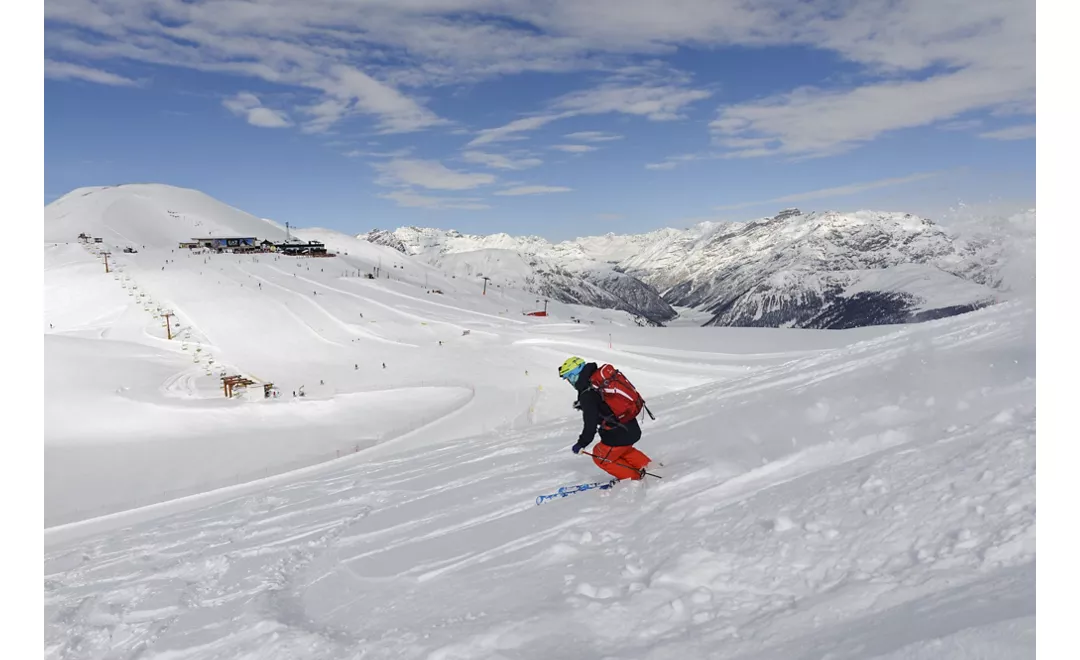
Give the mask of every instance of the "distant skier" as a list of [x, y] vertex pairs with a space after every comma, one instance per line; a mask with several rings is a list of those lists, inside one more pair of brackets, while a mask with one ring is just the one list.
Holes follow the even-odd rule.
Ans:
[[578, 393], [574, 406], [583, 413], [583, 430], [571, 450], [576, 454], [588, 447], [599, 430], [600, 441], [592, 454], [594, 463], [615, 478], [637, 480], [642, 478], [651, 459], [633, 446], [641, 437], [641, 430], [636, 418], [644, 406], [644, 401], [627, 379], [610, 365], [597, 366], [595, 362], [586, 363], [582, 358], [573, 355], [559, 367], [559, 376], [574, 386]]

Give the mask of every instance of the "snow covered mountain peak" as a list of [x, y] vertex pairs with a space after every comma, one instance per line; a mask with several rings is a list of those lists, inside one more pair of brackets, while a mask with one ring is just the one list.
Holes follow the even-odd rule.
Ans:
[[[626, 311], [639, 317], [641, 323], [658, 324], [675, 317], [676, 313], [661, 297], [655, 289], [637, 278], [618, 271], [597, 256], [609, 253], [613, 248], [597, 245], [592, 252], [576, 242], [553, 244], [539, 236], [514, 237], [506, 233], [475, 235], [435, 228], [402, 227], [392, 231], [375, 230], [359, 237], [377, 244], [388, 246], [458, 276], [490, 278], [495, 286], [509, 286], [523, 289], [558, 301]], [[626, 250], [617, 245], [618, 257], [622, 258]]]
[[161, 184], [148, 183], [77, 188], [47, 205], [44, 210], [44, 237], [47, 242], [65, 242], [74, 240], [79, 233], [85, 233], [127, 246], [174, 247], [180, 241], [188, 241], [197, 236], [254, 236], [283, 241], [286, 233], [279, 226], [228, 205], [197, 190]]
[[[987, 241], [973, 243], [960, 240], [929, 219], [907, 213], [863, 210], [850, 213], [802, 211], [791, 207], [771, 216], [744, 222], [703, 222], [683, 230], [666, 228], [635, 235], [606, 234], [553, 243], [537, 236], [515, 237], [502, 233], [485, 236], [469, 235], [450, 230], [411, 228], [371, 232], [365, 238], [445, 266], [451, 254], [455, 266], [476, 274], [481, 259], [489, 277], [500, 278], [510, 261], [492, 260], [485, 250], [502, 250], [519, 256], [511, 271], [518, 275], [528, 265], [537, 291], [552, 295], [569, 295], [550, 275], [563, 272], [596, 282], [639, 282], [661, 293], [663, 303], [709, 311], [712, 325], [759, 325], [827, 328], [916, 321], [959, 313], [989, 304], [996, 298], [994, 268], [985, 265]], [[658, 305], [645, 315], [656, 321], [667, 320]]]

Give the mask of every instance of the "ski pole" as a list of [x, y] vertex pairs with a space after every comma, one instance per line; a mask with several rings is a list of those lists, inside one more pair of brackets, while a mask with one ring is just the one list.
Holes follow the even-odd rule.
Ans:
[[[598, 456], [587, 451], [581, 450], [580, 453], [603, 461], [610, 462], [614, 463], [632, 470], [638, 470], [624, 463], [617, 461]], [[644, 474], [655, 477], [659, 479], [663, 478], [660, 476], [646, 471]]]

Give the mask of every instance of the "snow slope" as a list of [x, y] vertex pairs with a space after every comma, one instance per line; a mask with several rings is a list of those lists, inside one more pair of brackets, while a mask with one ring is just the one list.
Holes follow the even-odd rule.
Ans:
[[80, 232], [103, 238], [115, 247], [142, 246], [174, 247], [177, 242], [190, 240], [194, 237], [223, 236], [253, 236], [279, 241], [285, 239], [285, 232], [273, 224], [227, 205], [199, 191], [160, 184], [128, 184], [117, 186], [89, 187], [76, 189], [45, 206], [45, 243], [74, 242]]
[[[46, 525], [55, 525], [269, 476], [410, 436], [421, 442], [435, 425], [441, 439], [497, 428], [536, 423], [554, 414], [542, 386], [556, 385], [546, 353], [530, 348], [520, 355], [500, 353], [530, 329], [551, 328], [557, 333], [582, 331], [570, 318], [615, 329], [635, 325], [630, 315], [553, 302], [548, 320], [521, 316], [521, 309], [535, 309], [536, 296], [507, 286], [483, 295], [479, 279], [457, 277], [415, 262], [395, 251], [328, 230], [299, 230], [299, 238], [323, 240], [338, 257], [306, 260], [275, 255], [211, 254], [178, 249], [169, 214], [144, 214], [145, 207], [189, 208], [176, 200], [200, 200], [199, 194], [163, 186], [123, 186], [91, 195], [62, 198], [64, 220], [52, 205], [46, 209], [46, 233], [61, 237], [53, 222], [103, 236], [103, 244], [45, 243], [46, 372]], [[205, 220], [224, 234], [254, 233], [246, 215], [225, 208], [220, 214]], [[252, 397], [224, 400], [218, 379], [227, 372], [253, 378]], [[125, 240], [108, 233], [109, 226], [141, 240], [137, 254], [121, 252]], [[708, 380], [710, 371], [689, 365], [681, 371], [694, 382]], [[680, 374], [657, 374], [656, 387], [675, 387]], [[259, 399], [262, 383], [274, 383], [282, 398]], [[169, 311], [176, 340], [166, 341], [162, 312]], [[97, 252], [112, 250], [108, 275]], [[505, 411], [491, 416], [463, 414], [472, 409]], [[475, 377], [463, 378], [461, 364], [471, 364]], [[507, 360], [514, 364], [513, 379], [503, 373]], [[361, 277], [381, 267], [377, 281]], [[102, 194], [112, 195], [110, 204], [100, 204]], [[274, 223], [253, 219], [275, 232]]]
[[[121, 238], [105, 236], [115, 270], [107, 275], [93, 246], [45, 244], [46, 516], [44, 576], [45, 658], [790, 658], [1032, 657], [1035, 649], [1035, 319], [1033, 298], [1020, 297], [970, 313], [921, 323], [832, 331], [776, 328], [639, 327], [627, 313], [553, 302], [547, 319], [520, 316], [536, 294], [507, 286], [481, 294], [477, 283], [323, 230], [311, 231], [340, 254], [327, 260], [178, 251], [159, 216], [102, 211], [90, 198], [66, 211], [71, 226], [121, 226], [157, 240], [135, 254], [120, 253]], [[658, 420], [645, 422], [641, 449], [665, 465], [650, 468], [662, 477], [535, 504], [536, 496], [603, 476], [590, 460], [567, 451], [581, 429], [571, 391], [554, 370], [571, 353], [619, 365], [643, 392]], [[223, 398], [217, 379], [220, 368], [278, 386], [282, 398]], [[881, 287], [963, 296], [901, 267], [882, 270]], [[165, 340], [158, 309], [172, 309], [180, 337]], [[359, 277], [385, 257], [381, 279]], [[212, 220], [232, 232], [226, 214]]]
[[647, 425], [641, 448], [664, 462], [661, 481], [620, 484], [609, 493], [590, 491], [536, 506], [533, 499], [562, 485], [596, 479], [597, 468], [565, 450], [577, 427], [569, 417], [513, 432], [483, 434], [366, 461], [353, 460], [298, 479], [144, 522], [102, 521], [47, 535], [45, 578], [46, 658], [138, 653], [159, 658], [673, 658], [788, 658], [1033, 657], [1035, 648], [1034, 331], [1031, 307], [1013, 303], [867, 338], [846, 335], [851, 344], [750, 370], [743, 375], [651, 399], [660, 421]]

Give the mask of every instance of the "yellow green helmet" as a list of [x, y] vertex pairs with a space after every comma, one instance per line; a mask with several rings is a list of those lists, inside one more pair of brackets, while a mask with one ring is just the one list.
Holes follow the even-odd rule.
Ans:
[[573, 356], [564, 361], [559, 368], [559, 374], [560, 378], [568, 378], [572, 373], [577, 372], [584, 366], [585, 362], [581, 357]]

